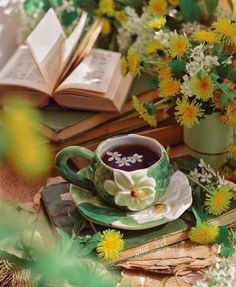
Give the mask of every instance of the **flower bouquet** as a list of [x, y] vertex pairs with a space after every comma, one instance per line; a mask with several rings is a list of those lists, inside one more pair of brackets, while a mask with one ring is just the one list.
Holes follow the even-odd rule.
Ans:
[[[153, 30], [153, 38], [147, 44], [143, 53], [141, 53], [133, 47], [128, 50], [127, 55], [122, 58], [121, 65], [121, 70], [124, 75], [129, 72], [134, 76], [138, 76], [143, 72], [151, 74], [153, 78], [152, 84], [152, 88], [156, 89], [159, 96], [156, 102], [140, 102], [136, 96], [133, 96], [133, 104], [139, 115], [153, 127], [157, 125], [156, 117], [157, 111], [157, 106], [164, 103], [173, 107], [176, 121], [185, 128], [186, 134], [190, 128], [197, 127], [201, 120], [207, 119], [210, 115], [217, 119], [219, 124], [215, 123], [215, 131], [218, 130], [217, 126], [223, 129], [226, 126], [230, 127], [227, 133], [227, 143], [222, 144], [223, 149], [215, 151], [212, 149], [213, 153], [222, 153], [233, 138], [232, 128], [236, 122], [235, 61], [235, 50], [234, 43], [236, 36], [236, 24], [228, 19], [219, 19], [213, 22], [209, 27], [205, 26], [200, 30], [193, 32], [189, 30], [181, 31], [171, 31], [166, 25], [166, 17], [157, 17], [152, 20], [147, 22], [146, 26]], [[206, 134], [209, 134], [209, 126]], [[202, 136], [202, 141], [205, 136]]]

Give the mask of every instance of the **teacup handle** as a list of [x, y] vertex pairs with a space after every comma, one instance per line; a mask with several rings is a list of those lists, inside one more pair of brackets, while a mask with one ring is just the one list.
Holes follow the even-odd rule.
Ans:
[[55, 161], [56, 168], [57, 168], [64, 179], [73, 184], [82, 188], [84, 188], [88, 190], [94, 194], [96, 193], [96, 190], [94, 185], [92, 181], [85, 176], [79, 174], [69, 167], [68, 162], [68, 160], [76, 156], [79, 156], [85, 158], [88, 162], [92, 163], [94, 161], [95, 157], [95, 153], [83, 147], [79, 146], [70, 146], [63, 149], [57, 153]]

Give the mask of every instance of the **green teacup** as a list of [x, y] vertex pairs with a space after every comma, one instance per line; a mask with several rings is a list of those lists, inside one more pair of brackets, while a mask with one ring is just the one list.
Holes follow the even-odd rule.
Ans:
[[[168, 156], [163, 146], [157, 141], [151, 138], [133, 134], [114, 137], [106, 140], [105, 139], [97, 148], [95, 153], [81, 146], [72, 146], [65, 148], [58, 153], [56, 157], [56, 165], [63, 177], [71, 183], [87, 190], [100, 197], [110, 205], [117, 208], [133, 211], [139, 211], [156, 204], [164, 193], [169, 182], [170, 176], [170, 168]], [[80, 156], [88, 160], [89, 164], [86, 169], [78, 174], [69, 167], [68, 162], [69, 158]]]

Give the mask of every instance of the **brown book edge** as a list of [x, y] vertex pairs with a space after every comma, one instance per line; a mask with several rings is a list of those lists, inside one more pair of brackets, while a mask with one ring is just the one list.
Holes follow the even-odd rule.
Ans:
[[[57, 144], [58, 141], [72, 139], [75, 135], [78, 136], [78, 135], [89, 131], [100, 125], [108, 122], [108, 121], [121, 119], [124, 116], [134, 111], [132, 104], [130, 99], [128, 99], [121, 111], [121, 112], [116, 114], [99, 112], [95, 115], [75, 124], [64, 129], [58, 133], [54, 131], [49, 127], [43, 124], [38, 127], [36, 127], [39, 131]], [[149, 90], [142, 93], [138, 96], [141, 101], [154, 100], [158, 97], [157, 92], [153, 90]]]
[[[118, 133], [124, 133], [125, 130], [130, 130], [149, 125], [135, 113], [134, 116], [129, 117], [127, 118], [123, 118], [107, 123], [85, 133], [80, 135], [77, 140], [77, 144], [84, 144], [95, 139], [104, 137], [111, 136]], [[159, 111], [158, 116], [158, 121], [162, 121], [168, 118], [168, 116], [167, 112], [163, 111]]]
[[[145, 243], [132, 248], [126, 250], [122, 252], [122, 253], [118, 259], [112, 262], [112, 264], [116, 264], [117, 263], [137, 256], [143, 254], [153, 251], [157, 249], [171, 245], [188, 239], [188, 235], [190, 228], [188, 228], [183, 230], [172, 233], [161, 237], [148, 243]], [[217, 225], [227, 225], [227, 226], [231, 225], [235, 226], [236, 218], [236, 209], [232, 209], [232, 210], [222, 215], [212, 219], [208, 220], [209, 223]]]

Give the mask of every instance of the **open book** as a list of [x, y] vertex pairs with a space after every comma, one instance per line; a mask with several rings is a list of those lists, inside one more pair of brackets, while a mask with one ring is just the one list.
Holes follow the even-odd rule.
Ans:
[[74, 30], [70, 36], [66, 38], [60, 23], [55, 14], [54, 10], [50, 9], [26, 40], [26, 44], [19, 47], [0, 73], [0, 104], [10, 92], [16, 92], [30, 97], [35, 105], [40, 106], [46, 106], [52, 98], [61, 106], [88, 110], [105, 111], [116, 112], [120, 110], [125, 100], [132, 81], [130, 76], [122, 78], [119, 65], [121, 55], [120, 53], [99, 49], [92, 49], [101, 30], [101, 23], [95, 21], [88, 31], [83, 34], [87, 18], [87, 13], [83, 12]]

